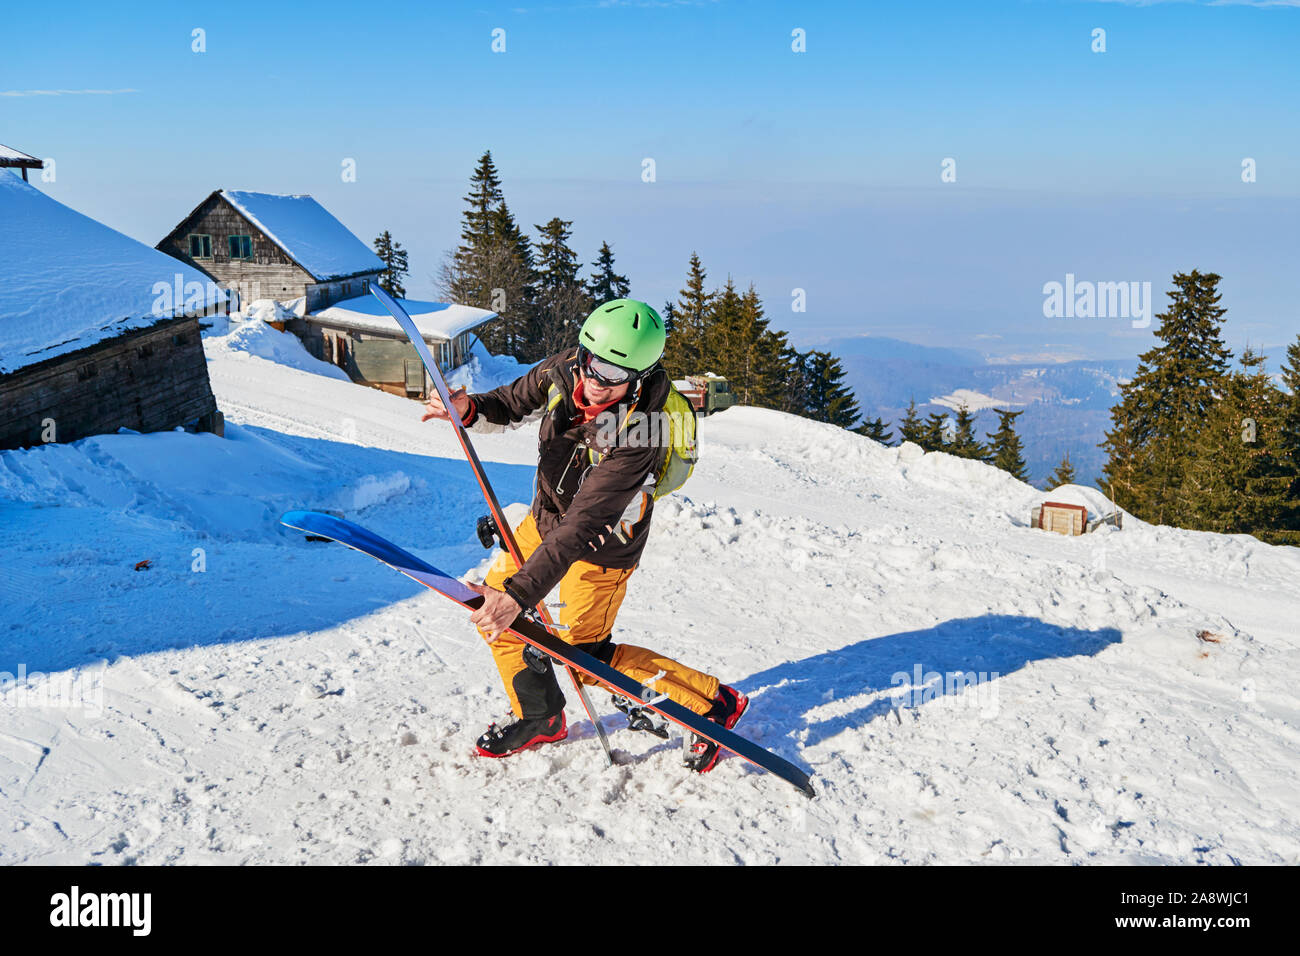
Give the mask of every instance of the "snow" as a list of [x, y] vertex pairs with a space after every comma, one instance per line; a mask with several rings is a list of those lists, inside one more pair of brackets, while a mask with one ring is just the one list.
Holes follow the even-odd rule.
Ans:
[[[473, 307], [456, 304], [398, 299], [397, 301], [408, 313], [425, 340], [449, 340], [496, 317], [496, 313]], [[360, 331], [378, 332], [405, 336], [397, 322], [373, 295], [366, 295], [341, 301], [314, 314], [335, 324]]]
[[219, 356], [239, 360], [277, 364], [346, 382], [352, 381], [343, 369], [312, 356], [296, 336], [273, 328], [266, 322], [283, 320], [287, 314], [284, 308], [272, 300], [258, 300], [251, 304], [247, 313], [232, 312], [229, 322], [214, 323], [213, 329], [205, 335], [205, 348], [210, 358]]
[[941, 397], [932, 397], [929, 403], [949, 408], [955, 411], [959, 410], [964, 405], [969, 411], [974, 412], [989, 408], [1009, 408], [1025, 404], [1023, 403], [998, 399], [974, 390], [961, 388]]
[[529, 365], [518, 362], [511, 357], [491, 355], [477, 339], [472, 344], [468, 360], [445, 376], [450, 388], [464, 387], [471, 393], [485, 392], [518, 379], [529, 369]]
[[309, 195], [284, 195], [235, 190], [223, 190], [221, 195], [246, 217], [261, 231], [319, 281], [382, 270], [385, 264], [376, 254]]
[[1116, 511], [1120, 511], [1126, 523], [1134, 520], [1131, 515], [1116, 507], [1105, 493], [1096, 488], [1072, 484], [1067, 484], [1039, 494], [1037, 504], [1048, 502], [1077, 505], [1088, 508], [1089, 520], [1107, 516]]
[[30, 155], [10, 147], [0, 144], [0, 161], [6, 160], [11, 161], [24, 161], [39, 162], [41, 161]]
[[[1136, 521], [1071, 539], [1025, 526], [1043, 493], [981, 463], [885, 446], [833, 427], [741, 405], [700, 421], [701, 460], [686, 488], [658, 503], [650, 540], [615, 626], [615, 640], [652, 647], [717, 674], [753, 698], [737, 730], [813, 772], [816, 801], [730, 757], [705, 777], [683, 771], [680, 743], [628, 733], [602, 693], [593, 693], [618, 761], [607, 769], [589, 723], [571, 699], [569, 740], [499, 762], [470, 757], [474, 738], [505, 706], [494, 667], [459, 607], [369, 559], [331, 544], [310, 543], [276, 523], [289, 508], [335, 510], [452, 573], [482, 574], [492, 560], [473, 535], [482, 500], [446, 424], [420, 422], [421, 404], [262, 358], [259, 328], [246, 351], [234, 333], [204, 339], [213, 383], [229, 434], [114, 435], [0, 454], [0, 669], [25, 676], [0, 691], [0, 862], [7, 863], [849, 863], [1299, 863], [1295, 592], [1300, 550]], [[500, 497], [517, 520], [531, 496], [537, 425], [474, 439]]]
[[225, 301], [225, 294], [199, 271], [63, 205], [12, 174], [0, 172], [0, 246], [4, 251], [0, 266], [0, 375], [64, 354], [183, 313], [188, 306], [198, 311]]

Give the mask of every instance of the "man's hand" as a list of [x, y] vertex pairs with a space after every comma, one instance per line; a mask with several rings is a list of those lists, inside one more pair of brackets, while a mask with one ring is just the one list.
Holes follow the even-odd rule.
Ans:
[[487, 586], [470, 583], [466, 585], [472, 590], [484, 596], [484, 602], [471, 616], [470, 621], [486, 633], [488, 643], [495, 643], [499, 640], [519, 640], [508, 632], [502, 637], [503, 633], [523, 609], [508, 593]]
[[[439, 395], [435, 391], [426, 402], [426, 413], [420, 421], [427, 421], [431, 419], [450, 421], [451, 418]], [[462, 386], [451, 393], [452, 403], [456, 410], [458, 419], [463, 420], [470, 407], [470, 401], [466, 388]]]

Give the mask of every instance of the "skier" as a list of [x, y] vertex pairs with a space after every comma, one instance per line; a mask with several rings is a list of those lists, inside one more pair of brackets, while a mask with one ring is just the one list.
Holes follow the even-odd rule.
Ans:
[[[503, 758], [532, 746], [566, 738], [565, 703], [549, 659], [504, 631], [523, 610], [534, 607], [559, 583], [560, 638], [678, 703], [730, 730], [748, 707], [748, 698], [716, 678], [640, 647], [612, 643], [612, 626], [646, 541], [653, 510], [653, 492], [666, 456], [669, 428], [628, 428], [635, 413], [662, 414], [672, 384], [660, 361], [667, 336], [660, 316], [647, 303], [622, 298], [599, 306], [586, 320], [579, 333], [579, 345], [544, 359], [516, 381], [485, 393], [469, 395], [463, 387], [450, 394], [454, 408], [467, 428], [481, 432], [501, 431], [541, 417], [535, 496], [529, 514], [513, 531], [525, 562], [520, 568], [503, 552], [481, 585], [470, 585], [486, 599], [470, 618], [492, 650], [516, 720], [503, 727], [492, 724], [476, 743], [480, 755]], [[704, 774], [717, 763], [719, 747], [694, 733], [684, 758], [687, 768]], [[438, 396], [433, 395], [422, 420], [451, 418]]]

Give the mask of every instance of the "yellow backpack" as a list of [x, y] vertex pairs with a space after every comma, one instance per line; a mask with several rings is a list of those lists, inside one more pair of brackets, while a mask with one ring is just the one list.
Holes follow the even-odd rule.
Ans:
[[670, 382], [670, 388], [663, 411], [669, 428], [670, 438], [652, 495], [657, 500], [682, 487], [689, 478], [698, 459], [697, 439], [696, 435], [697, 421], [695, 410], [691, 404]]

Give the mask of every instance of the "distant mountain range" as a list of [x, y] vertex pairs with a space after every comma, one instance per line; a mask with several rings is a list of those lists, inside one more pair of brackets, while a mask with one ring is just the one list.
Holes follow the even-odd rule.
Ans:
[[1119, 398], [1118, 382], [1131, 378], [1138, 364], [1136, 359], [996, 363], [974, 350], [926, 346], [884, 337], [854, 336], [819, 345], [841, 358], [845, 371], [845, 383], [854, 391], [865, 418], [881, 417], [893, 426], [897, 441], [897, 425], [913, 397], [922, 418], [932, 412], [951, 413], [964, 401], [976, 414], [980, 439], [997, 428], [994, 407], [1024, 409], [1016, 423], [1033, 483], [1040, 484], [1050, 476], [1068, 450], [1080, 484], [1093, 484], [1100, 475], [1106, 457], [1098, 447], [1110, 425], [1110, 410]]

